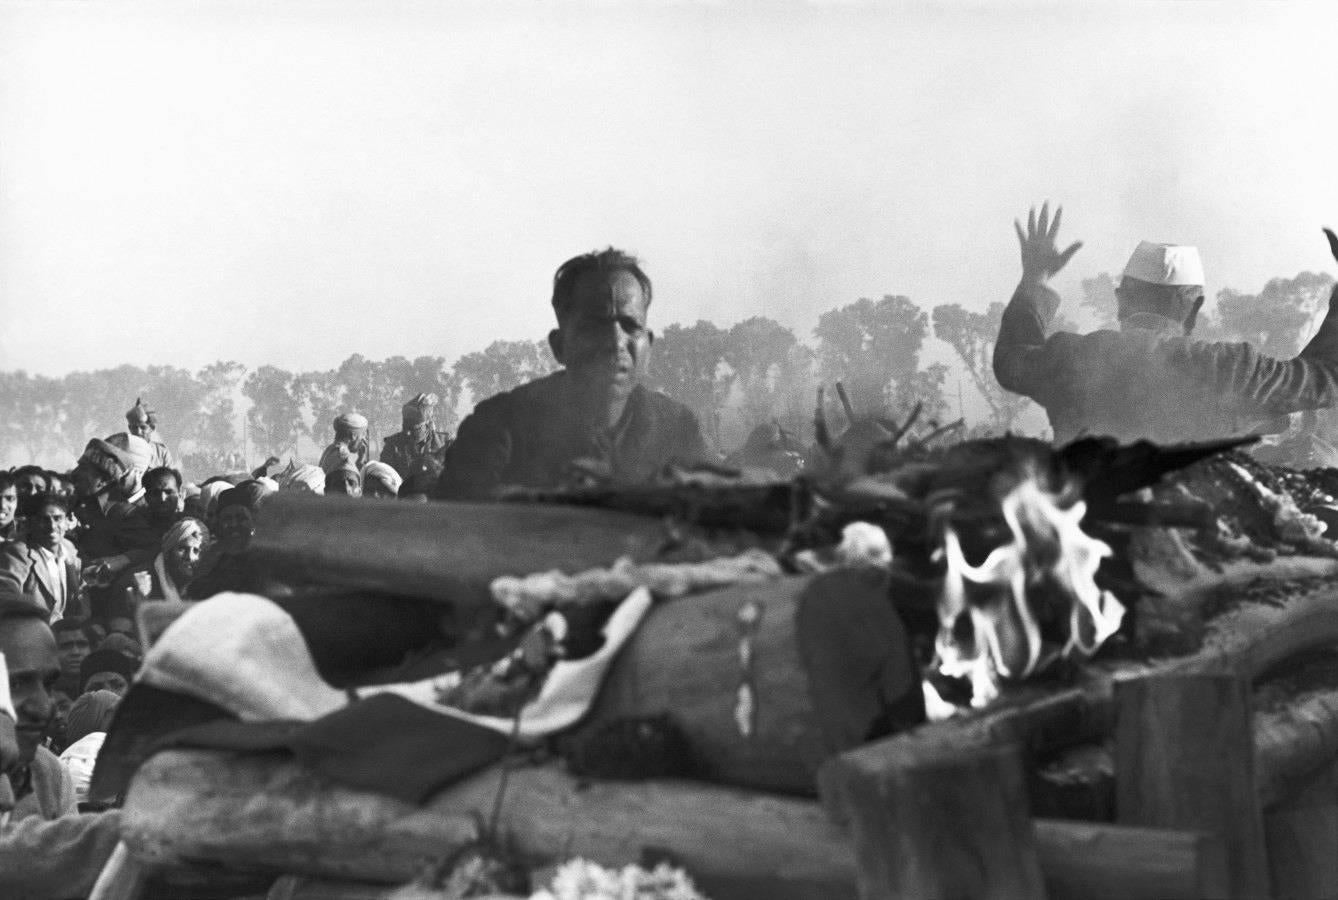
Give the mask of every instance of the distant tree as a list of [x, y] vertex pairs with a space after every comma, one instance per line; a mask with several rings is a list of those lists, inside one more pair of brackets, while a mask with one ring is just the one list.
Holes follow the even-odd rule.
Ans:
[[522, 384], [553, 372], [559, 367], [546, 342], [522, 340], [513, 341], [497, 340], [483, 350], [465, 355], [454, 363], [453, 372], [458, 384], [468, 390], [474, 404], [495, 395], [515, 388]]
[[242, 393], [253, 402], [246, 414], [252, 438], [260, 455], [286, 456], [295, 454], [298, 441], [306, 430], [301, 415], [301, 397], [297, 378], [293, 373], [267, 364], [250, 373], [243, 382]]
[[1195, 335], [1204, 337], [1249, 342], [1262, 352], [1272, 356], [1291, 357], [1300, 351], [1311, 325], [1334, 284], [1333, 277], [1325, 273], [1302, 272], [1293, 278], [1272, 278], [1257, 295], [1243, 293], [1229, 288], [1222, 289], [1216, 296], [1215, 306]]
[[1082, 298], [1079, 302], [1079, 308], [1091, 321], [1093, 330], [1118, 328], [1117, 299], [1114, 292], [1118, 282], [1108, 273], [1104, 272], [1081, 281]]
[[[819, 375], [826, 384], [842, 381], [856, 405], [872, 410], [900, 406], [907, 391], [897, 387], [909, 381], [919, 369], [919, 355], [928, 330], [928, 315], [907, 297], [887, 295], [877, 302], [866, 298], [822, 314], [815, 330]], [[931, 403], [934, 398], [920, 398]]]
[[1024, 396], [1007, 391], [1000, 386], [993, 373], [993, 353], [1005, 307], [1004, 303], [997, 302], [990, 305], [984, 313], [969, 312], [959, 304], [942, 304], [933, 309], [934, 334], [953, 349], [978, 392], [988, 405], [990, 412], [988, 426], [992, 431], [1001, 432], [1011, 430], [1016, 419], [1024, 412], [1031, 401]]
[[650, 387], [661, 391], [692, 409], [713, 441], [719, 442], [719, 414], [729, 393], [733, 376], [725, 362], [727, 333], [711, 322], [700, 320], [693, 325], [671, 324], [661, 332], [654, 343], [647, 382]]
[[754, 317], [735, 324], [725, 336], [722, 348], [722, 358], [732, 372], [735, 387], [741, 392], [743, 413], [746, 420], [755, 423], [776, 417], [782, 393], [791, 378], [788, 369], [798, 361], [794, 353], [799, 341], [791, 330], [768, 318]]
[[[216, 473], [228, 468], [228, 460], [241, 449], [235, 427], [237, 411], [235, 397], [246, 371], [243, 365], [234, 361], [218, 361], [201, 369], [195, 376], [205, 389], [202, 413], [193, 432], [187, 435], [193, 442], [192, 458], [198, 471], [192, 474]], [[184, 450], [181, 454], [184, 462], [186, 455]]]
[[65, 398], [65, 388], [62, 380], [40, 375], [30, 375], [24, 371], [0, 374], [0, 417], [4, 417], [0, 429], [0, 439], [5, 456], [25, 464], [44, 460], [49, 455], [60, 457], [65, 455], [60, 424], [61, 409]]

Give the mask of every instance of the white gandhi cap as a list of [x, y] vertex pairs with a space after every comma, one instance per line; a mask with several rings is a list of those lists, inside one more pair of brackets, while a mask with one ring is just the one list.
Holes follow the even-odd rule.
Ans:
[[1204, 285], [1203, 266], [1196, 247], [1157, 243], [1142, 241], [1130, 258], [1123, 272], [1123, 276], [1158, 285]]

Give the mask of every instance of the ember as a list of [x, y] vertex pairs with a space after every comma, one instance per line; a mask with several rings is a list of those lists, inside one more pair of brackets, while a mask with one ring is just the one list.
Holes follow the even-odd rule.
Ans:
[[[968, 563], [957, 533], [950, 524], [944, 528], [942, 554], [948, 567], [938, 605], [940, 626], [935, 645], [937, 670], [948, 677], [969, 679], [972, 707], [980, 708], [998, 696], [1000, 678], [1021, 679], [1043, 669], [1056, 659], [1078, 655], [1087, 659], [1118, 629], [1126, 609], [1112, 594], [1097, 587], [1095, 578], [1102, 559], [1113, 554], [1109, 545], [1086, 534], [1080, 527], [1087, 505], [1079, 500], [1064, 507], [1062, 495], [1049, 492], [1034, 475], [1024, 478], [1001, 502], [1002, 514], [1013, 540], [994, 549], [980, 566]], [[1037, 611], [1058, 608], [1067, 623], [1061, 646], [1048, 648]]]

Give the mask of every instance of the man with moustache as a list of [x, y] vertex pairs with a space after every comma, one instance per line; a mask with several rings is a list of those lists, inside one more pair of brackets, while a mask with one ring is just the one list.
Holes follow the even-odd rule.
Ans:
[[653, 287], [634, 256], [610, 248], [568, 259], [555, 273], [552, 302], [558, 325], [549, 335], [550, 346], [562, 370], [481, 402], [460, 427], [456, 441], [447, 449], [435, 496], [440, 499], [487, 499], [506, 486], [546, 487], [560, 485], [580, 471], [618, 484], [649, 481], [670, 462], [692, 463], [707, 458], [707, 449], [696, 416], [685, 406], [643, 386], [654, 336], [646, 323]]
[[14, 581], [0, 577], [0, 650], [7, 664], [10, 691], [16, 715], [17, 758], [7, 771], [17, 800], [8, 826], [0, 830], [0, 895], [8, 899], [82, 897], [88, 894], [119, 839], [119, 812], [78, 814], [73, 780], [54, 754], [42, 745], [56, 710], [55, 686], [61, 675], [56, 643], [43, 611], [22, 598]]

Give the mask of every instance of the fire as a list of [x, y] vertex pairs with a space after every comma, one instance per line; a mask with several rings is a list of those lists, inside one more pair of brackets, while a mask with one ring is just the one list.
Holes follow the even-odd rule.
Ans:
[[[944, 675], [969, 679], [972, 707], [982, 707], [998, 696], [1001, 679], [1023, 679], [1059, 658], [1090, 657], [1120, 626], [1126, 609], [1110, 592], [1099, 589], [1094, 580], [1102, 559], [1113, 553], [1108, 545], [1086, 534], [1079, 526], [1087, 508], [1081, 500], [1065, 506], [1034, 477], [1026, 477], [1002, 500], [1002, 514], [1012, 536], [1011, 542], [994, 549], [979, 566], [967, 562], [958, 534], [950, 527], [945, 528], [942, 552], [948, 568], [938, 606], [940, 627], [936, 640], [936, 665]], [[1044, 641], [1037, 611], [1041, 604], [1067, 612], [1067, 634], [1061, 645]]]

